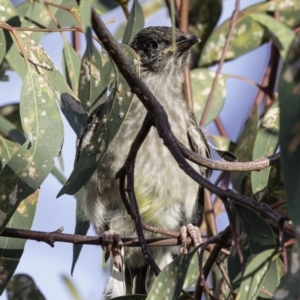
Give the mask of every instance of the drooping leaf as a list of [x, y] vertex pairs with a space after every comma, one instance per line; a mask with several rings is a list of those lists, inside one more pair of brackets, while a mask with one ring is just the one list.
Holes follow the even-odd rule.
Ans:
[[[244, 128], [237, 142], [234, 152], [239, 161], [250, 161], [252, 158], [253, 149], [255, 141], [257, 135], [258, 125], [258, 113], [257, 108], [255, 108], [250, 118], [246, 123]], [[252, 191], [248, 180], [247, 179], [249, 172], [231, 172], [232, 183], [234, 188], [237, 192], [248, 195], [249, 188]]]
[[124, 44], [129, 44], [134, 36], [144, 27], [144, 16], [142, 8], [138, 0], [134, 0], [133, 4], [128, 20], [125, 30], [122, 42]]
[[24, 80], [21, 92], [20, 109], [22, 124], [24, 131], [27, 136], [27, 140], [5, 166], [0, 175], [0, 193], [5, 199], [0, 200], [1, 222], [0, 230], [2, 231], [21, 201], [37, 190], [54, 166], [54, 157], [59, 156], [63, 140], [63, 126], [58, 107], [55, 101], [55, 96], [46, 84], [43, 78], [34, 71], [29, 68], [27, 74]]
[[16, 274], [11, 280], [8, 284], [7, 287], [7, 292], [8, 300], [14, 300], [18, 299], [27, 300], [47, 300], [37, 286], [32, 278], [26, 274]]
[[[200, 120], [204, 111], [207, 99], [210, 92], [210, 88], [215, 76], [215, 72], [206, 69], [200, 68], [202, 69], [195, 69], [191, 71], [191, 80], [193, 96], [194, 104], [194, 108], [197, 119]], [[207, 116], [205, 125], [209, 124], [212, 121], [218, 116], [221, 111], [226, 97], [226, 93], [225, 76], [223, 75], [219, 75], [218, 80], [213, 99], [212, 103], [209, 110], [208, 116]]]
[[18, 150], [20, 147], [19, 145], [8, 140], [7, 140], [0, 136], [0, 172], [2, 171], [4, 167], [7, 163]]
[[274, 295], [273, 299], [276, 300], [280, 300], [282, 299], [287, 300], [291, 300], [298, 299], [300, 294], [300, 289], [299, 285], [300, 279], [300, 259], [299, 255], [300, 251], [299, 243], [297, 241], [292, 248], [290, 258], [290, 265], [288, 274], [287, 274], [283, 277], [279, 286]]
[[92, 0], [84, 0], [80, 1], [80, 16], [85, 33], [87, 33], [88, 28], [91, 28], [91, 10], [93, 2]]
[[6, 52], [6, 42], [4, 34], [2, 29], [0, 27], [0, 66], [5, 56]]
[[243, 299], [247, 300], [256, 299], [256, 298], [260, 291], [260, 287], [262, 286], [263, 281], [270, 266], [272, 261], [272, 257], [274, 253], [274, 249], [270, 249], [262, 252], [255, 256], [249, 264], [246, 269], [244, 275], [237, 297], [239, 299]]
[[279, 16], [278, 20], [290, 28], [295, 28], [295, 27], [300, 25], [299, 13], [300, 11], [300, 5], [299, 0], [283, 1], [285, 0], [272, 0], [274, 1], [269, 1], [256, 4], [253, 5], [248, 7], [244, 10], [247, 14], [250, 13], [263, 13], [266, 15], [274, 14], [275, 12], [279, 12]]
[[0, 130], [2, 134], [3, 135], [9, 138], [13, 141], [20, 143], [18, 144], [23, 144], [25, 141], [26, 140], [23, 134], [18, 130], [17, 126], [12, 123], [8, 120], [2, 116], [0, 114]]
[[70, 278], [64, 275], [61, 276], [61, 277], [67, 289], [72, 296], [72, 299], [77, 300], [82, 300], [82, 298], [79, 293], [79, 292], [74, 284]]
[[280, 108], [280, 145], [282, 164], [284, 183], [287, 201], [287, 207], [294, 226], [297, 239], [300, 241], [300, 230], [298, 230], [300, 223], [299, 215], [300, 213], [300, 204], [299, 200], [300, 190], [300, 120], [299, 116], [300, 114], [300, 58], [299, 54], [300, 44], [300, 33], [298, 32], [293, 42], [286, 60], [283, 67], [279, 83], [278, 92]]
[[[249, 16], [241, 12], [238, 17], [236, 21], [235, 31], [233, 35], [227, 52], [225, 58], [227, 60], [234, 59], [256, 48], [267, 40], [264, 36], [264, 28]], [[222, 24], [215, 30], [213, 32], [208, 39], [203, 48], [199, 63], [200, 67], [211, 65], [219, 61], [224, 47], [229, 30], [230, 20], [227, 20]]]
[[285, 58], [290, 47], [290, 45], [293, 40], [295, 35], [292, 30], [291, 30], [280, 22], [273, 18], [267, 15], [263, 14], [253, 13], [255, 14], [251, 14], [251, 18], [252, 18], [264, 26], [268, 29], [266, 33], [274, 43], [279, 51], [280, 51], [282, 57]]
[[[52, 19], [50, 15], [43, 4], [35, 1], [34, 0], [28, 8], [21, 24], [22, 27], [31, 27], [38, 28], [36, 27], [47, 28], [52, 21]], [[23, 79], [27, 73], [27, 68], [24, 59], [20, 54], [20, 51], [23, 55], [22, 50], [19, 48], [18, 44], [14, 39], [14, 42], [10, 41], [9, 48], [6, 58], [9, 63], [12, 67], [18, 74]], [[43, 32], [29, 32], [30, 38], [33, 42], [38, 44], [44, 34]], [[51, 7], [52, 14], [55, 15], [59, 9], [56, 7]], [[22, 32], [17, 35], [22, 38], [26, 33]], [[57, 0], [55, 4], [61, 4], [63, 0]], [[22, 45], [22, 39], [19, 38], [19, 41]], [[15, 10], [13, 10], [14, 16], [16, 15]]]
[[[282, 278], [284, 273], [282, 260], [278, 257], [276, 257], [276, 258], [272, 260], [270, 265], [262, 281], [261, 288], [263, 288], [268, 291], [273, 296]], [[267, 294], [262, 291], [261, 290], [258, 294], [258, 298], [259, 300], [264, 299], [272, 299], [273, 297]]]
[[[63, 194], [73, 194], [77, 192], [92, 175], [103, 158], [111, 142], [116, 135], [125, 119], [131, 105], [133, 97], [131, 90], [123, 76], [115, 70], [114, 85], [112, 93], [107, 101], [110, 101], [108, 111], [105, 113], [106, 117], [101, 119], [101, 122], [91, 137], [90, 142], [83, 148], [72, 173], [68, 180], [67, 184], [62, 188], [58, 195], [59, 196]], [[126, 55], [132, 63], [137, 60], [136, 54], [134, 52], [129, 46], [121, 45]], [[138, 65], [136, 65], [137, 71], [138, 73]]]
[[[263, 252], [267, 250], [272, 250], [273, 252], [277, 245], [277, 243], [274, 234], [268, 223], [255, 212], [251, 209], [243, 205], [233, 202], [232, 204], [243, 230], [242, 229], [243, 234], [240, 240], [241, 250], [242, 248], [245, 263], [247, 268], [248, 264], [258, 255]], [[234, 289], [236, 290], [244, 279], [246, 275], [242, 278], [241, 267], [237, 251], [234, 249], [231, 253], [228, 259], [228, 274], [231, 280]]]
[[[5, 237], [0, 237], [0, 264], [4, 269], [3, 273], [7, 276], [7, 280], [2, 284], [0, 286], [0, 294], [2, 294], [5, 287], [9, 280], [13, 275], [18, 265], [24, 250], [26, 239], [21, 239]], [[20, 203], [17, 209], [7, 225], [7, 227], [12, 228], [18, 228], [28, 230], [31, 228], [36, 209], [37, 201], [38, 201], [39, 191], [35, 191], [32, 195], [28, 196], [25, 200]]]
[[[45, 81], [45, 84], [49, 86], [54, 94], [56, 99], [61, 106], [62, 111], [65, 115], [71, 126], [76, 133], [78, 133], [78, 129], [82, 126], [85, 126], [87, 118], [86, 113], [82, 105], [68, 85], [65, 79], [61, 73], [60, 73], [47, 53], [41, 46], [36, 44], [27, 34], [23, 33], [19, 35], [26, 47], [26, 55], [32, 69], [36, 70], [39, 74]], [[69, 95], [65, 97], [62, 97], [62, 93], [63, 94]], [[74, 114], [68, 109], [74, 110]], [[61, 101], [61, 104], [59, 100], [65, 100], [65, 102]]]
[[[75, 194], [76, 200], [76, 219], [75, 234], [84, 235], [86, 235], [90, 227], [90, 223], [86, 216], [86, 215], [83, 210], [83, 201], [85, 193], [84, 192], [83, 188], [82, 188]], [[71, 275], [73, 275], [76, 263], [78, 259], [83, 246], [82, 244], [74, 244], [73, 247], [73, 254], [71, 270]]]
[[101, 79], [102, 67], [102, 61], [101, 56], [98, 50], [95, 46], [91, 38], [87, 37], [87, 45], [86, 50], [83, 56], [81, 64], [80, 73], [79, 85], [78, 96], [87, 111], [92, 112], [96, 107], [100, 105], [100, 98], [102, 98], [102, 102], [106, 99], [107, 85], [103, 84]]
[[63, 37], [64, 46], [63, 48], [62, 67], [66, 80], [71, 88], [76, 95], [78, 91], [79, 76], [80, 68], [80, 60], [78, 56], [78, 55], [74, 49], [66, 39], [67, 38]]
[[179, 256], [162, 270], [156, 279], [146, 299], [156, 299], [159, 294], [159, 298], [167, 300], [176, 299], [175, 296], [181, 295], [179, 294], [183, 286], [187, 271], [189, 267], [191, 261], [194, 255], [198, 248], [195, 248], [194, 250], [187, 254]]
[[195, 0], [189, 1], [189, 33], [195, 35], [201, 39], [201, 43], [197, 44], [193, 49], [197, 53], [197, 57], [199, 57], [204, 46], [208, 38], [212, 32], [218, 21], [220, 17], [222, 10], [222, 0], [205, 0], [201, 1]]
[[[279, 142], [279, 104], [277, 101], [267, 112], [264, 117], [260, 126], [255, 142], [253, 151], [253, 155], [252, 159], [255, 160], [267, 157], [275, 153]], [[269, 167], [258, 172], [256, 171], [251, 172], [251, 176], [252, 190], [259, 200], [263, 197], [263, 191], [268, 183], [269, 175], [271, 167]]]

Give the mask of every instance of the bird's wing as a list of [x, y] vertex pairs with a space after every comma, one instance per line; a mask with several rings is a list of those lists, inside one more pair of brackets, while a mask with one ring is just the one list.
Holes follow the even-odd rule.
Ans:
[[[191, 150], [200, 155], [205, 157], [210, 158], [210, 152], [208, 143], [206, 138], [203, 132], [200, 128], [198, 124], [193, 111], [189, 109], [189, 118], [188, 135], [189, 143], [190, 141]], [[206, 178], [209, 178], [211, 174], [211, 170], [207, 169], [203, 173], [203, 167], [199, 166], [200, 170], [200, 174]]]
[[[210, 151], [208, 143], [206, 138], [203, 132], [198, 125], [193, 111], [190, 109], [190, 114], [188, 130], [188, 136], [190, 144], [191, 149], [196, 153], [200, 155], [205, 157], [210, 158]], [[203, 219], [204, 201], [204, 190], [202, 186], [199, 186], [198, 195], [197, 197], [198, 209], [193, 219], [193, 224], [199, 226], [201, 225]], [[200, 174], [206, 178], [209, 178], [211, 174], [211, 170], [203, 167], [199, 165], [199, 170]]]
[[109, 111], [111, 107], [113, 102], [114, 94], [115, 93], [111, 92], [108, 97], [106, 101], [95, 109], [88, 118], [87, 125], [81, 137], [78, 141], [77, 146], [77, 150], [75, 158], [75, 163], [77, 162], [80, 156], [81, 152], [86, 145], [89, 144], [92, 137], [94, 133], [97, 129], [100, 123], [101, 125], [102, 123], [102, 119], [107, 116], [107, 114]]

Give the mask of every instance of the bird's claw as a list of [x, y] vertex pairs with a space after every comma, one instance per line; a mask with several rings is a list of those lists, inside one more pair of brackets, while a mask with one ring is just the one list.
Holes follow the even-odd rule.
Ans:
[[190, 237], [192, 241], [192, 245], [195, 247], [199, 246], [203, 241], [202, 240], [201, 234], [199, 228], [200, 227], [195, 226], [190, 223], [186, 226], [182, 226], [181, 229], [181, 238], [182, 246], [180, 250], [180, 253], [183, 254], [187, 253], [186, 240], [188, 236]]
[[111, 254], [112, 252], [113, 262], [116, 268], [120, 271], [122, 270], [122, 257], [121, 252], [123, 244], [120, 236], [119, 233], [112, 230], [108, 230], [103, 233], [103, 243], [102, 247], [103, 251], [105, 251], [104, 257], [106, 263], [110, 256], [110, 252]]

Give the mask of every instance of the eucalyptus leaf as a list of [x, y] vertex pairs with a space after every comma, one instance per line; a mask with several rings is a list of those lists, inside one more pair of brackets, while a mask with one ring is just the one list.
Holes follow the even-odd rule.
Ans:
[[22, 124], [24, 131], [27, 136], [27, 140], [5, 166], [0, 175], [0, 193], [2, 197], [0, 201], [1, 221], [0, 228], [1, 232], [22, 200], [27, 197], [40, 187], [41, 184], [51, 171], [54, 165], [54, 158], [60, 154], [63, 138], [63, 126], [59, 110], [53, 94], [46, 84], [43, 78], [33, 70], [29, 69], [23, 83], [21, 92], [20, 109]]
[[[58, 195], [59, 197], [63, 194], [75, 194], [86, 182], [92, 175], [103, 159], [108, 148], [111, 142], [118, 132], [126, 117], [131, 105], [133, 97], [131, 90], [123, 76], [115, 70], [115, 76], [110, 95], [104, 106], [100, 107], [98, 112], [94, 112], [101, 115], [98, 125], [90, 138], [89, 143], [83, 148], [77, 161], [75, 167], [66, 184], [60, 191]], [[135, 52], [130, 47], [123, 45], [121, 45], [126, 55], [133, 64], [137, 59]], [[135, 66], [138, 73], [138, 65]]]
[[[260, 126], [255, 142], [253, 152], [253, 161], [264, 158], [268, 156], [273, 155], [276, 151], [279, 141], [279, 103], [275, 102], [265, 115]], [[257, 195], [259, 200], [261, 199], [263, 190], [267, 187], [271, 166], [258, 172], [256, 171], [251, 172], [251, 180], [253, 193]]]
[[139, 2], [139, 0], [134, 0], [133, 4], [128, 20], [125, 30], [123, 38], [122, 43], [125, 44], [129, 45], [132, 39], [144, 26], [145, 21], [144, 20], [144, 16], [142, 8]]
[[[23, 253], [26, 241], [25, 239], [21, 239], [6, 237], [0, 237], [0, 256], [1, 264], [4, 268], [4, 272], [7, 276], [7, 280], [2, 284], [0, 286], [0, 294], [2, 294], [5, 287], [8, 282], [13, 275], [18, 265]], [[35, 191], [32, 195], [28, 196], [25, 200], [20, 203], [17, 209], [7, 225], [7, 227], [12, 228], [18, 228], [26, 230], [30, 229], [32, 225], [36, 210], [36, 206], [38, 201], [39, 191]], [[8, 289], [11, 289], [11, 283]]]
[[62, 67], [66, 80], [71, 88], [76, 95], [78, 91], [79, 74], [80, 70], [80, 60], [77, 53], [64, 36], [63, 38], [64, 45], [63, 49], [62, 66]]
[[280, 145], [283, 174], [287, 203], [287, 207], [295, 229], [296, 238], [300, 241], [300, 221], [299, 217], [300, 211], [300, 204], [299, 200], [300, 190], [300, 145], [298, 141], [300, 140], [300, 121], [299, 117], [300, 113], [300, 60], [299, 54], [300, 44], [300, 32], [298, 32], [293, 42], [281, 73], [278, 90], [278, 94], [280, 107]]
[[180, 292], [183, 286], [188, 269], [191, 261], [198, 248], [196, 248], [189, 253], [184, 255], [181, 255], [175, 259], [161, 271], [150, 290], [146, 299], [156, 299], [158, 294], [161, 299], [169, 300], [176, 299], [176, 295], [180, 295]]
[[[193, 96], [194, 104], [194, 108], [197, 119], [200, 120], [203, 114], [207, 99], [211, 89], [209, 88], [211, 87], [216, 73], [206, 69], [203, 68], [199, 69], [195, 69], [191, 71], [191, 81]], [[226, 96], [226, 86], [225, 81], [226, 77], [223, 75], [219, 75], [217, 85], [214, 94], [213, 100], [208, 113], [205, 124], [206, 125], [213, 121], [220, 113], [223, 107]]]
[[274, 43], [279, 51], [282, 57], [285, 58], [295, 35], [293, 31], [283, 24], [275, 19], [267, 15], [255, 13], [251, 15], [251, 19], [252, 18], [264, 26], [268, 29], [266, 33]]

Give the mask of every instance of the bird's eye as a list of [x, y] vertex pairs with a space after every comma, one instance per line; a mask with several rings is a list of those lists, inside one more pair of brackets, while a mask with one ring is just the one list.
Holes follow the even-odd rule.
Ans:
[[150, 43], [150, 47], [153, 49], [157, 49], [158, 47], [158, 43], [155, 41], [151, 41]]

